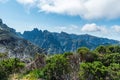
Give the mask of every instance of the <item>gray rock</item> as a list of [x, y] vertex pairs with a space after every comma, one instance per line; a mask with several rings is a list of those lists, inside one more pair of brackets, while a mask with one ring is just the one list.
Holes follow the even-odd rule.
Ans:
[[120, 41], [113, 40], [105, 38], [101, 38], [93, 36], [87, 34], [81, 35], [69, 34], [65, 32], [57, 33], [53, 33], [46, 30], [42, 31], [37, 29], [35, 29], [31, 31], [25, 31], [22, 35], [24, 38], [39, 46], [40, 47], [41, 47], [47, 50], [48, 53], [53, 54], [68, 52], [73, 52], [80, 47], [87, 47], [91, 49], [95, 49], [97, 46], [102, 45], [116, 44], [120, 44]]
[[0, 31], [0, 52], [5, 53], [3, 52], [8, 53], [8, 56], [11, 57], [16, 57], [22, 59], [33, 58], [36, 54], [37, 53], [44, 53], [42, 54], [46, 53], [44, 50], [28, 41], [18, 36], [14, 29], [10, 28], [6, 25], [2, 23], [2, 25], [0, 27], [1, 28]]
[[0, 26], [2, 23], [2, 19], [0, 19]]

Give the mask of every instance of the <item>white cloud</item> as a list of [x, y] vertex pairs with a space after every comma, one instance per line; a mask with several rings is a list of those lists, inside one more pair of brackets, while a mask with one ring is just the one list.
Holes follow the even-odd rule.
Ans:
[[111, 27], [114, 31], [120, 33], [120, 26], [119, 25], [115, 25]]
[[100, 26], [94, 23], [91, 24], [87, 24], [83, 25], [81, 29], [82, 33], [84, 33], [94, 35], [99, 37], [103, 37], [117, 40], [120, 40], [119, 33], [120, 35], [120, 25], [114, 25], [106, 27], [107, 26], [101, 25]]
[[[90, 23], [92, 24], [86, 24], [82, 26], [73, 25], [61, 26], [49, 26], [45, 25], [47, 26], [43, 25], [43, 26], [39, 24], [37, 28], [43, 30], [47, 30], [51, 32], [59, 32], [60, 34], [61, 31], [66, 32], [71, 34], [72, 33], [80, 35], [81, 34], [88, 34], [100, 37], [110, 38], [111, 39], [120, 40], [119, 33], [120, 35], [120, 25], [115, 25], [107, 27], [103, 25], [98, 25], [94, 23]], [[19, 32], [22, 32], [23, 34], [24, 30], [33, 30], [31, 29], [35, 28], [36, 24], [33, 25], [26, 25], [28, 26], [24, 25], [23, 24], [24, 28], [24, 29], [20, 27], [20, 26], [15, 28], [14, 26], [14, 28]], [[93, 26], [95, 27], [90, 27]], [[91, 30], [88, 30], [89, 29]]]
[[47, 29], [48, 30], [52, 32], [59, 32], [59, 33], [63, 31], [64, 32], [78, 34], [80, 34], [80, 27], [75, 25], [69, 25], [67, 26], [60, 26], [48, 27], [40, 27], [40, 29], [45, 30]]
[[98, 32], [107, 33], [108, 32], [106, 27], [102, 26], [99, 26], [94, 23], [90, 23], [92, 24], [85, 24], [81, 29], [82, 32]]
[[120, 15], [120, 0], [16, 0], [20, 3], [26, 5], [33, 5], [39, 8], [39, 10], [44, 12], [51, 13], [63, 14], [64, 16], [64, 14], [76, 16], [79, 16], [86, 19], [105, 19], [103, 18], [110, 19], [118, 18], [120, 17], [119, 13]]
[[101, 28], [95, 24], [93, 23], [91, 24], [86, 24], [82, 27], [81, 31], [86, 32], [94, 32], [101, 31]]
[[119, 13], [120, 15], [120, 0], [87, 0], [85, 4], [86, 10], [87, 8], [87, 13], [85, 13], [84, 17], [90, 19], [94, 18], [97, 19], [101, 18], [105, 18], [109, 19], [116, 18], [120, 17]]

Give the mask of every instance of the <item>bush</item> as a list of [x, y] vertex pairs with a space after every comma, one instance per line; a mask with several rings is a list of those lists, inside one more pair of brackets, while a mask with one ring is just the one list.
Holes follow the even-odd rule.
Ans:
[[21, 68], [22, 69], [25, 65], [25, 64], [21, 62], [20, 61], [19, 59], [12, 58], [8, 59], [0, 61], [0, 80], [2, 79], [3, 80], [3, 78], [7, 79], [5, 78], [9, 77], [10, 74], [17, 72], [19, 72]]

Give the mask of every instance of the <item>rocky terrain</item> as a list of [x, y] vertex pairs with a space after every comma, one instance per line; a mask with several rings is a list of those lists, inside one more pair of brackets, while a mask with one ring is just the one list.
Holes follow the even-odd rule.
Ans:
[[[74, 52], [77, 48], [82, 47], [88, 47], [90, 49], [95, 49], [97, 46], [102, 45], [111, 45], [115, 44], [119, 45], [120, 43], [119, 41], [113, 40], [110, 39], [97, 37], [86, 34], [82, 35], [69, 34], [65, 32], [57, 33], [50, 32], [46, 30], [42, 31], [43, 30], [37, 30], [39, 29], [35, 28], [31, 31], [26, 31], [22, 34], [18, 33], [13, 29], [9, 27], [5, 24], [3, 23], [1, 19], [0, 20], [0, 52], [3, 53], [8, 53], [9, 57], [15, 57], [23, 58], [30, 57], [35, 55], [35, 53], [46, 53], [46, 52], [50, 54], [54, 54], [68, 52]], [[30, 41], [27, 41], [28, 40]]]
[[24, 39], [19, 36], [14, 29], [10, 28], [5, 24], [3, 23], [1, 19], [0, 20], [0, 53], [7, 53], [8, 55], [8, 57], [16, 57], [22, 59], [33, 58], [31, 57], [35, 56], [36, 53], [45, 53], [45, 51], [39, 47]]
[[87, 47], [91, 49], [95, 49], [97, 46], [102, 45], [107, 45], [120, 44], [120, 42], [118, 41], [105, 38], [103, 38], [92, 36], [87, 34], [81, 35], [69, 34], [65, 32], [57, 33], [53, 33], [46, 30], [42, 31], [37, 29], [38, 28], [34, 28], [34, 30], [30, 31], [25, 31], [22, 35], [24, 39], [25, 37], [25, 39], [30, 41], [35, 44], [44, 49], [46, 49], [47, 52], [51, 54], [59, 53], [70, 52], [70, 51], [73, 52], [78, 48], [81, 47]]

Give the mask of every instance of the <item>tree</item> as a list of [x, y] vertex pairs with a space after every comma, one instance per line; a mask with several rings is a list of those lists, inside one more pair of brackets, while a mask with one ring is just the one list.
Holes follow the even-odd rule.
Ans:
[[111, 45], [109, 46], [107, 46], [108, 52], [113, 53], [115, 53], [115, 47]]
[[98, 60], [99, 55], [96, 53], [92, 52], [88, 52], [85, 57], [85, 61], [88, 62], [92, 62]]
[[8, 58], [8, 53], [0, 53], [0, 60], [3, 60]]
[[115, 46], [115, 53], [120, 53], [120, 46]]
[[107, 67], [104, 66], [101, 62], [97, 61], [96, 61], [92, 63], [82, 63], [80, 66], [79, 79], [82, 80], [105, 80], [105, 79], [107, 75]]
[[107, 51], [106, 52], [106, 47], [101, 45], [102, 46], [98, 46], [95, 50], [97, 52], [101, 54], [105, 54]]
[[74, 54], [71, 52], [66, 52], [62, 55], [65, 57], [68, 57]]
[[69, 64], [67, 58], [66, 58], [62, 55], [59, 54], [55, 55], [51, 57], [46, 61], [47, 63], [43, 71], [44, 71], [44, 73], [45, 79], [50, 80], [60, 80], [64, 79], [67, 75], [68, 72], [69, 74], [70, 69]]
[[98, 54], [96, 54], [96, 53], [91, 51], [87, 48], [86, 47], [82, 47], [78, 49], [77, 52], [80, 56], [81, 62], [92, 62], [98, 58]]
[[115, 63], [120, 64], [120, 53], [112, 53], [110, 54], [105, 54], [100, 60], [105, 66], [109, 66], [111, 63]]
[[[11, 59], [1, 60], [0, 63], [0, 80], [6, 80], [7, 80], [7, 79], [11, 73], [12, 74], [15, 70], [15, 72], [19, 72], [20, 70], [21, 69], [25, 66], [24, 63], [20, 62], [20, 60], [18, 59], [16, 59], [17, 62], [16, 67], [14, 66], [15, 60], [14, 58], [9, 58]], [[6, 79], [4, 79], [4, 78], [5, 78]]]
[[120, 78], [120, 64], [113, 63], [112, 62], [108, 68], [109, 78], [112, 80], [119, 80]]
[[110, 45], [108, 46], [107, 47], [107, 52], [112, 53], [120, 53], [120, 46], [114, 45]]
[[82, 48], [78, 48], [77, 53], [81, 54], [80, 55], [80, 59], [82, 61], [80, 62], [85, 61], [85, 58], [86, 54], [87, 54], [91, 51], [89, 49], [85, 47], [80, 47]]
[[8, 76], [9, 75], [5, 72], [4, 68], [5, 69], [0, 63], [0, 80], [7, 80]]

